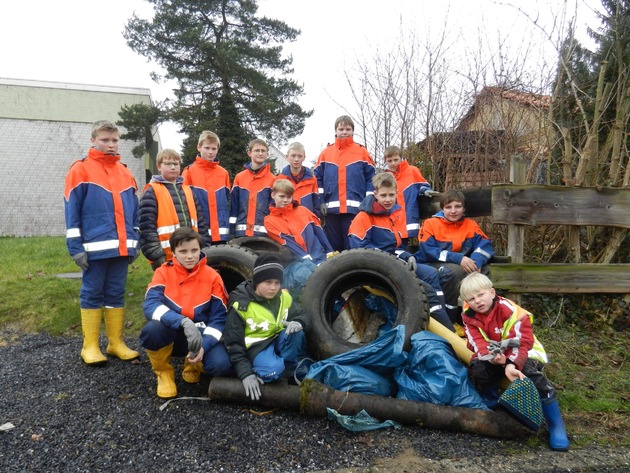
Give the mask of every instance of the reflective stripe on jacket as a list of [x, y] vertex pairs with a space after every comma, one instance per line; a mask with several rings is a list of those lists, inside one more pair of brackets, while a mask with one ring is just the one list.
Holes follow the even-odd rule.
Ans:
[[[151, 183], [147, 185], [153, 188], [155, 195], [158, 208], [157, 221], [157, 231], [159, 240], [167, 261], [171, 260], [173, 256], [169, 241], [170, 237], [175, 230], [181, 226], [189, 226], [198, 232], [197, 212], [192, 191], [189, 186], [182, 186], [185, 202], [182, 202], [180, 193], [176, 186], [174, 186], [175, 195], [180, 199], [180, 206], [183, 210], [185, 204], [191, 222], [180, 222], [171, 193], [164, 184], [156, 183]], [[186, 213], [182, 212], [184, 219]]]

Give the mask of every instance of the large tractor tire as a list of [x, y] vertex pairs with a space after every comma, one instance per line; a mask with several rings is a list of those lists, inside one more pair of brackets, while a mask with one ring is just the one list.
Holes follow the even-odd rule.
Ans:
[[244, 247], [228, 245], [217, 245], [202, 249], [207, 258], [207, 264], [219, 272], [229, 294], [234, 289], [242, 282], [247, 279], [251, 279], [253, 273], [254, 265], [257, 255], [252, 251]]
[[267, 237], [238, 237], [229, 241], [229, 244], [249, 249], [258, 255], [265, 253], [272, 253], [277, 255], [285, 266], [294, 259], [294, 257], [290, 250], [286, 247]]
[[322, 263], [309, 278], [302, 294], [302, 306], [311, 315], [312, 325], [308, 335], [309, 352], [320, 360], [352, 350], [372, 340], [365, 340], [361, 343], [350, 342], [338, 335], [333, 329], [333, 321], [339, 315], [338, 308], [340, 300], [346, 300], [345, 294], [366, 287], [370, 293], [383, 295], [397, 307], [397, 316], [393, 326], [406, 325], [406, 349], [410, 347], [409, 338], [415, 333], [426, 328], [429, 318], [427, 298], [420, 281], [410, 269], [408, 265], [394, 256], [375, 249], [353, 249], [341, 253]]

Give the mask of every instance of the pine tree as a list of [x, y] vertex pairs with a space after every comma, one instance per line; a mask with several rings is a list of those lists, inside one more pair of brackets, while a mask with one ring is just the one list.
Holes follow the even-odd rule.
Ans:
[[[124, 35], [131, 49], [160, 65], [164, 70], [163, 79], [174, 79], [178, 85], [168, 111], [169, 118], [180, 125], [180, 131], [188, 135], [183, 152], [186, 161], [190, 162], [196, 154], [197, 137], [204, 130], [213, 130], [220, 136], [222, 144], [220, 155], [223, 165], [234, 174], [242, 169], [242, 164], [247, 161], [246, 151], [249, 140], [258, 137], [277, 143], [282, 143], [303, 131], [305, 121], [313, 112], [301, 109], [296, 100], [303, 94], [303, 87], [288, 77], [293, 73], [291, 57], [282, 57], [282, 43], [295, 40], [301, 32], [278, 20], [257, 16], [257, 0], [146, 0], [154, 6], [154, 17], [148, 21], [135, 15], [126, 24]], [[156, 81], [163, 78], [154, 73]]]

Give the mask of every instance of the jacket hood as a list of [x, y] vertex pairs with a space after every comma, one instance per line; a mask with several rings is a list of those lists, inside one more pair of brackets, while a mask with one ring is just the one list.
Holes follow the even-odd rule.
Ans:
[[354, 142], [353, 136], [348, 136], [350, 137], [340, 138], [335, 138], [335, 146], [340, 149], [350, 147]]
[[270, 214], [276, 216], [281, 216], [291, 211], [297, 207], [298, 207], [299, 203], [298, 202], [294, 200], [291, 204], [281, 208], [276, 207], [274, 203], [271, 204], [269, 208]]
[[87, 157], [93, 159], [100, 161], [106, 164], [114, 164], [119, 161], [120, 161], [121, 157], [119, 154], [115, 155], [111, 155], [104, 153], [95, 147], [91, 147], [88, 152]]
[[[164, 184], [174, 184], [165, 179], [160, 175], [153, 175], [150, 181], [150, 183], [158, 182]], [[176, 180], [175, 184], [179, 184], [183, 183], [183, 178], [182, 176], [178, 176]]]
[[220, 164], [220, 160], [216, 157], [214, 161], [209, 161], [204, 159], [199, 156], [198, 155], [195, 159], [195, 164], [201, 166], [210, 167], [208, 168], [213, 168], [219, 165]]

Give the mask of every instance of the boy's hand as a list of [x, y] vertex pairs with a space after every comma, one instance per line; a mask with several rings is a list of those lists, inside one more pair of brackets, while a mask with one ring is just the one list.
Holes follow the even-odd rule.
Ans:
[[510, 382], [514, 381], [517, 379], [524, 380], [526, 376], [519, 370], [516, 367], [516, 366], [510, 363], [505, 366], [505, 374], [507, 378], [508, 378]]
[[204, 354], [204, 350], [202, 346], [197, 354], [196, 354], [189, 352], [187, 356], [188, 361], [193, 364], [202, 360]]
[[479, 269], [474, 261], [470, 258], [466, 256], [464, 256], [461, 261], [460, 265], [464, 271], [468, 274], [479, 271]]
[[202, 336], [199, 330], [192, 320], [184, 316], [182, 321], [181, 326], [184, 331], [188, 344], [188, 350], [196, 357], [201, 348], [202, 342]]
[[82, 270], [82, 271], [86, 271], [89, 267], [88, 259], [87, 254], [86, 252], [81, 252], [71, 256], [73, 260]]
[[299, 332], [299, 331], [304, 330], [302, 326], [299, 322], [295, 321], [291, 321], [287, 323], [285, 331], [287, 335], [288, 335]]
[[261, 398], [260, 384], [264, 384], [263, 383], [262, 379], [255, 374], [251, 374], [242, 380], [246, 395], [252, 400], [257, 400]]

